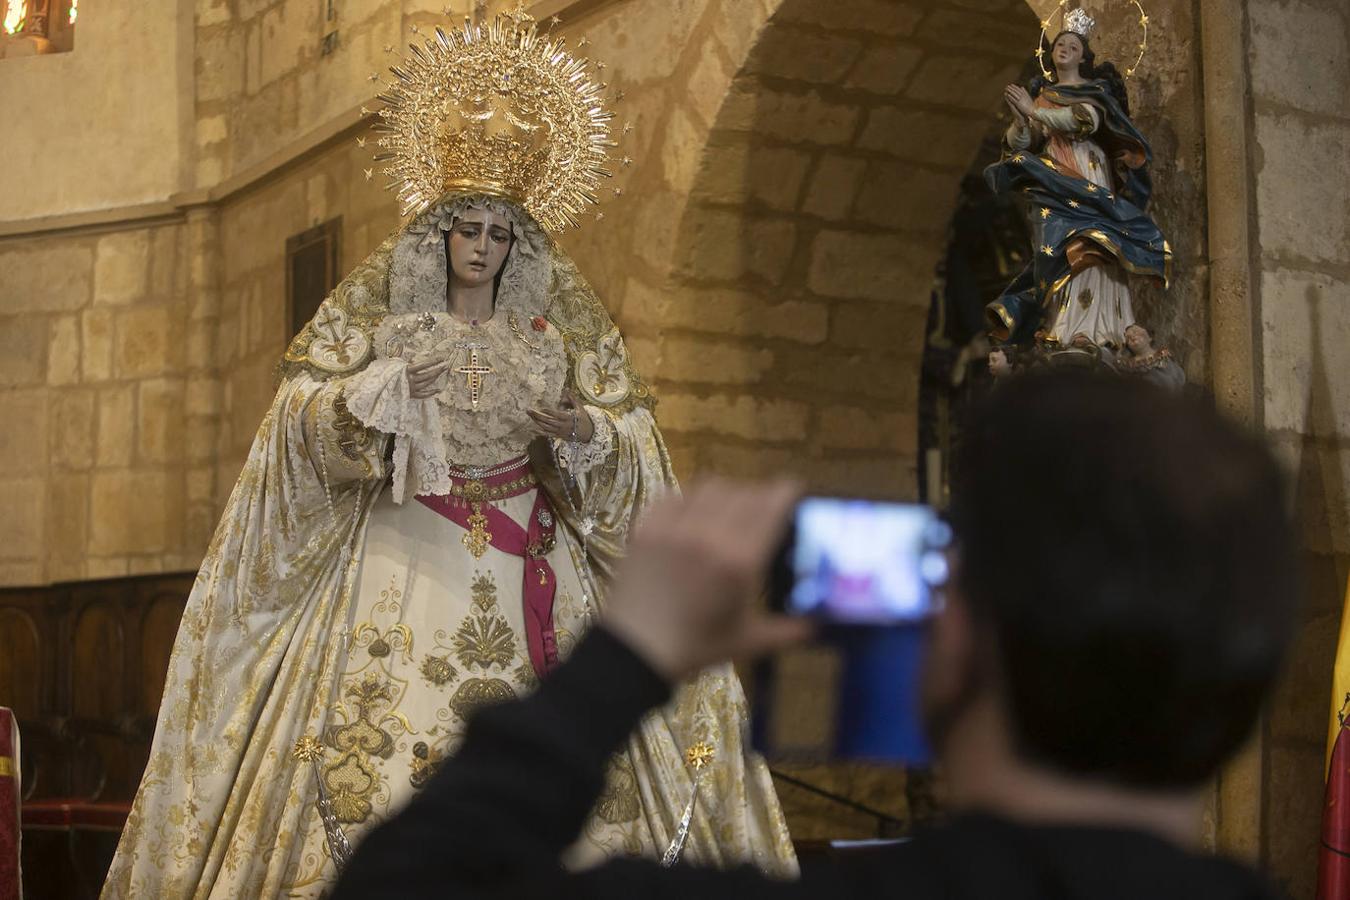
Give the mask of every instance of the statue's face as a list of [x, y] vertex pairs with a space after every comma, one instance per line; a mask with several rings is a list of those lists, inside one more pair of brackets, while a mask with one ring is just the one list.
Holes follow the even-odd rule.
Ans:
[[1064, 34], [1057, 39], [1052, 50], [1052, 55], [1056, 68], [1060, 70], [1067, 68], [1072, 69], [1077, 67], [1082, 61], [1084, 55], [1082, 42], [1078, 37], [1072, 34]]
[[508, 218], [487, 209], [469, 208], [457, 219], [449, 235], [448, 252], [450, 265], [455, 281], [466, 287], [476, 286], [493, 280], [501, 270], [511, 247], [511, 228]]
[[1139, 354], [1146, 351], [1150, 342], [1150, 336], [1146, 329], [1138, 325], [1132, 325], [1124, 332], [1124, 340], [1126, 345], [1132, 353]]
[[1004, 350], [999, 349], [990, 352], [988, 358], [988, 366], [991, 373], [997, 377], [1001, 377], [1011, 372], [1011, 368]]

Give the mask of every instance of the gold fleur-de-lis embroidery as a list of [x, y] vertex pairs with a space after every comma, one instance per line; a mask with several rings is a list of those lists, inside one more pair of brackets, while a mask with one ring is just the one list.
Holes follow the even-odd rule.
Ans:
[[457, 659], [467, 668], [477, 667], [485, 670], [493, 666], [506, 666], [514, 659], [516, 646], [515, 636], [505, 618], [494, 616], [473, 618], [464, 621], [453, 638]]
[[474, 603], [483, 614], [489, 613], [497, 602], [496, 586], [491, 572], [485, 575], [476, 573], [476, 577], [471, 583], [472, 598]]

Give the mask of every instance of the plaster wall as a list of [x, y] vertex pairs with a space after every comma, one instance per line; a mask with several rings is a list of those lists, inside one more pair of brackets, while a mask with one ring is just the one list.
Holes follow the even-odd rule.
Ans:
[[181, 0], [139, 0], [135, 3], [89, 3], [80, 12], [78, 47], [72, 52], [3, 59], [0, 71], [0, 155], [0, 222], [162, 201], [178, 189], [184, 155], [180, 149], [180, 131], [192, 127], [182, 103], [182, 85], [191, 78], [191, 35], [180, 28], [192, 8]]

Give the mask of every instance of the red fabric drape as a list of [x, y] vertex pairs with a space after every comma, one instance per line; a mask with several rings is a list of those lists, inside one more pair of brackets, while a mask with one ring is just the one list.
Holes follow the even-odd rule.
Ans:
[[556, 575], [546, 557], [555, 544], [556, 517], [547, 496], [531, 478], [522, 484], [517, 468], [512, 467], [501, 473], [478, 481], [452, 476], [452, 482], [458, 487], [475, 485], [484, 490], [515, 484], [520, 486], [505, 496], [518, 496], [529, 491], [537, 493], [526, 528], [522, 527], [490, 503], [446, 496], [418, 495], [417, 501], [467, 530], [472, 529], [471, 516], [478, 513], [485, 517], [488, 543], [499, 550], [522, 558], [524, 567], [522, 598], [528, 652], [533, 667], [540, 678], [547, 676], [558, 664], [559, 658], [553, 614], [557, 585]]
[[1334, 745], [1326, 781], [1319, 864], [1317, 900], [1350, 900], [1350, 735], [1344, 725], [1340, 730]]
[[19, 777], [19, 750], [17, 725], [11, 710], [0, 706], [0, 900], [19, 900], [21, 894], [19, 849], [20, 832], [19, 806], [20, 802]]

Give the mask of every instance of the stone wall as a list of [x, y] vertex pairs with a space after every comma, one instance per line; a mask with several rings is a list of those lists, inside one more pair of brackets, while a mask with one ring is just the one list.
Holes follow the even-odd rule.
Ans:
[[296, 139], [373, 98], [375, 91], [370, 76], [396, 61], [414, 35], [409, 29], [420, 22], [446, 23], [442, 10], [450, 10], [456, 22], [472, 9], [470, 0], [198, 0], [196, 17], [195, 174], [198, 186], [209, 186], [262, 161]]
[[24, 584], [187, 569], [198, 561], [207, 535], [185, 531], [189, 466], [210, 460], [213, 450], [193, 440], [203, 367], [197, 355], [206, 335], [195, 325], [191, 267], [187, 263], [195, 233], [184, 223], [72, 237], [59, 236], [0, 244], [0, 422], [0, 492], [7, 512], [0, 520], [0, 584]]
[[[286, 237], [340, 215], [344, 274], [398, 224], [392, 200], [364, 174], [370, 154], [346, 138], [293, 153], [315, 131], [340, 131], [375, 89], [368, 76], [398, 59], [415, 25], [439, 19], [440, 0], [147, 0], [133, 19], [121, 4], [94, 3], [83, 11], [75, 53], [0, 63], [0, 113], [25, 127], [0, 133], [0, 197], [0, 391], [0, 420], [22, 425], [0, 434], [0, 585], [194, 568], [274, 389], [274, 365], [289, 336], [284, 297]], [[600, 220], [562, 238], [623, 328], [640, 367], [654, 379], [679, 474], [801, 471], [816, 490], [905, 497], [914, 495], [915, 390], [928, 296], [959, 180], [982, 138], [999, 127], [1000, 93], [1034, 45], [1037, 0], [628, 0], [592, 4], [563, 30], [586, 35], [625, 98], [619, 109], [626, 157]], [[1350, 365], [1343, 344], [1350, 212], [1344, 192], [1350, 130], [1347, 17], [1340, 0], [1248, 0], [1254, 166], [1263, 416], [1296, 474], [1311, 571], [1307, 622], [1291, 676], [1272, 712], [1267, 733], [1263, 854], [1297, 897], [1310, 893], [1331, 651], [1350, 557], [1350, 395], [1337, 387]], [[1143, 312], [1201, 383], [1209, 373], [1202, 97], [1193, 3], [1156, 0], [1148, 61], [1130, 87], [1137, 120], [1155, 146], [1156, 214], [1176, 249], [1179, 279], [1167, 296], [1146, 296]], [[799, 836], [866, 836], [872, 824], [784, 789], [784, 800]], [[901, 781], [854, 766], [807, 776], [902, 814]], [[151, 202], [160, 205], [123, 224], [42, 232], [44, 216]], [[1125, 61], [1138, 37], [1126, 28], [1096, 42], [1099, 54]]]
[[776, 6], [763, 29], [749, 39], [724, 34], [700, 61], [696, 78], [719, 86], [712, 98], [688, 93], [674, 103], [664, 149], [668, 185], [691, 184], [659, 281], [630, 275], [620, 315], [637, 358], [657, 376], [667, 433], [688, 471], [718, 471], [737, 475], [795, 469], [815, 490], [895, 497], [915, 496], [917, 379], [930, 293], [961, 178], [994, 120], [1001, 86], [1014, 78], [1026, 54], [1022, 38], [1034, 20], [1023, 2], [987, 3], [979, 13], [949, 3], [901, 4], [854, 0], [829, 5], [789, 0]]
[[285, 245], [288, 237], [336, 217], [341, 217], [339, 277], [350, 271], [400, 223], [389, 194], [359, 174], [369, 164], [369, 152], [351, 143], [311, 160], [279, 180], [228, 203], [219, 210], [220, 301], [215, 363], [220, 374], [220, 430], [217, 442], [215, 499], [222, 506], [241, 468], [260, 421], [275, 392], [277, 364], [292, 334], [285, 313]]
[[1256, 265], [1260, 315], [1261, 389], [1264, 423], [1293, 474], [1307, 570], [1304, 622], [1286, 682], [1270, 711], [1267, 751], [1266, 857], [1294, 896], [1313, 896], [1318, 845], [1331, 670], [1350, 561], [1350, 355], [1345, 336], [1350, 332], [1350, 185], [1350, 12], [1341, 0], [1251, 0], [1248, 7], [1249, 49], [1254, 127]]

